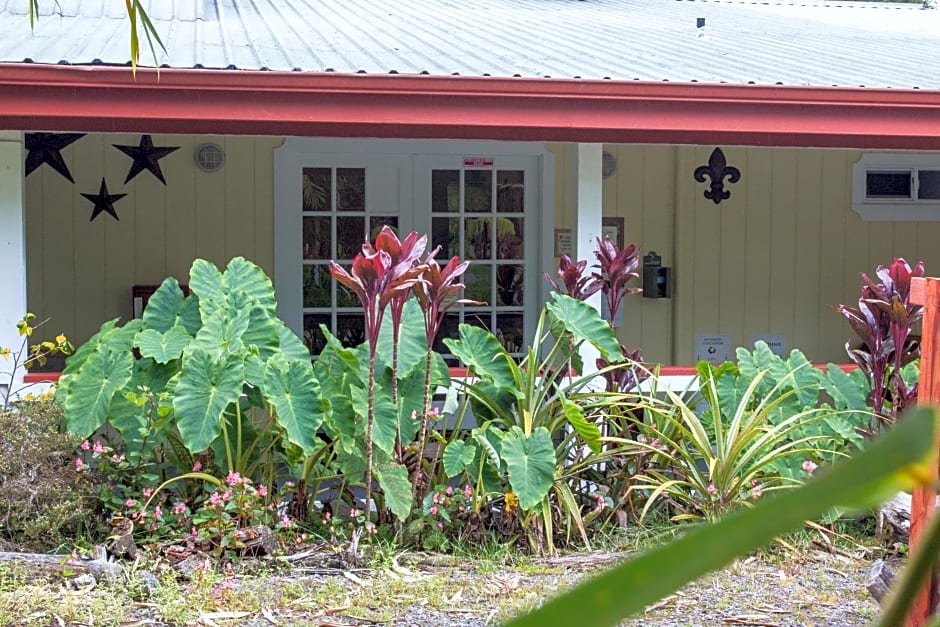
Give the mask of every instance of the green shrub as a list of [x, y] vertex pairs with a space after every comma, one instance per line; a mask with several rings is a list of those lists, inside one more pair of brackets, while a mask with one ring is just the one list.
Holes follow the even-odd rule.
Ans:
[[60, 408], [51, 401], [22, 402], [10, 411], [0, 412], [0, 544], [3, 548], [38, 552], [53, 551], [93, 531], [87, 527], [95, 518], [87, 493], [75, 471], [74, 454], [79, 440], [60, 431], [62, 416]]

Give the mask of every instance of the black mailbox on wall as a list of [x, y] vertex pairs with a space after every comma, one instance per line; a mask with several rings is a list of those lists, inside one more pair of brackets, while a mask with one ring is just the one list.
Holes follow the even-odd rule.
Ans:
[[643, 257], [643, 296], [646, 298], [671, 298], [672, 294], [672, 268], [668, 267], [663, 267], [661, 258], [655, 251], [651, 251]]

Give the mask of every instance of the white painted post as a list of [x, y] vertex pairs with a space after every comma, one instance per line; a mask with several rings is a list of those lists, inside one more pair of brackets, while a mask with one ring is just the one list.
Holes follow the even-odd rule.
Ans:
[[[576, 259], [587, 259], [590, 267], [596, 260], [594, 253], [597, 238], [602, 235], [602, 143], [578, 143], [576, 156], [577, 166], [577, 197], [575, 228]], [[585, 372], [596, 370], [596, 359], [599, 355], [596, 349], [585, 342], [580, 350]], [[586, 301], [600, 312], [602, 307], [601, 293], [597, 292]]]
[[[22, 132], [0, 131], [0, 266], [4, 275], [0, 283], [0, 347], [17, 348], [21, 340], [16, 329], [16, 323], [27, 311], [26, 268], [23, 153], [23, 136]], [[5, 363], [0, 359], [0, 387], [9, 384]], [[22, 372], [12, 386], [14, 390], [22, 386]]]

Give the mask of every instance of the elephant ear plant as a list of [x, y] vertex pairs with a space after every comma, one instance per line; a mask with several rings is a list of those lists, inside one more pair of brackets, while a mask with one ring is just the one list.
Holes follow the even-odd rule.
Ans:
[[[280, 440], [285, 439], [309, 456], [324, 445], [315, 434], [332, 409], [314, 374], [309, 351], [275, 314], [276, 304], [272, 282], [258, 266], [238, 256], [222, 271], [209, 262], [197, 259], [192, 265], [189, 284], [192, 294], [186, 297], [175, 278], [167, 278], [150, 299], [142, 317], [120, 326], [116, 320], [108, 322], [68, 360], [57, 394], [70, 431], [85, 438], [103, 427], [110, 427], [122, 436], [128, 459], [142, 468], [152, 465], [160, 469], [164, 481], [168, 472], [186, 472], [193, 464], [194, 456], [213, 449], [208, 458], [222, 459], [221, 470], [251, 476], [262, 462], [272, 462]], [[167, 468], [164, 461], [175, 457], [174, 468]]]

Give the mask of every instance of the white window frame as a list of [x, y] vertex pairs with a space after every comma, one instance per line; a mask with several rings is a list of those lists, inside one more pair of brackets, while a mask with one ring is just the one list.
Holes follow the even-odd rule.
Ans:
[[[275, 151], [274, 170], [274, 284], [278, 300], [278, 314], [285, 323], [301, 337], [303, 333], [303, 312], [301, 286], [302, 265], [297, 262], [301, 241], [301, 204], [299, 180], [303, 168], [314, 164], [322, 166], [335, 159], [334, 167], [354, 166], [356, 155], [400, 159], [414, 169], [416, 160], [428, 155], [466, 156], [470, 155], [539, 157], [540, 167], [539, 187], [540, 205], [539, 243], [526, 259], [527, 268], [531, 259], [538, 271], [526, 277], [526, 326], [534, 324], [538, 312], [548, 295], [542, 273], [550, 271], [554, 262], [552, 246], [554, 223], [554, 157], [542, 142], [510, 142], [488, 141], [313, 138], [290, 137]], [[430, 226], [430, 216], [417, 215], [424, 209], [416, 202], [413, 176], [402, 176], [400, 192], [402, 227], [408, 228], [409, 223], [420, 231], [423, 224]], [[413, 207], [414, 211], [411, 221], [406, 217]]]
[[[853, 165], [852, 192], [852, 209], [858, 213], [864, 221], [940, 221], [940, 199], [918, 199], [918, 172], [923, 170], [940, 171], [940, 153], [868, 153]], [[911, 198], [902, 198], [867, 197], [867, 173], [879, 171], [909, 171], [911, 175]]]

